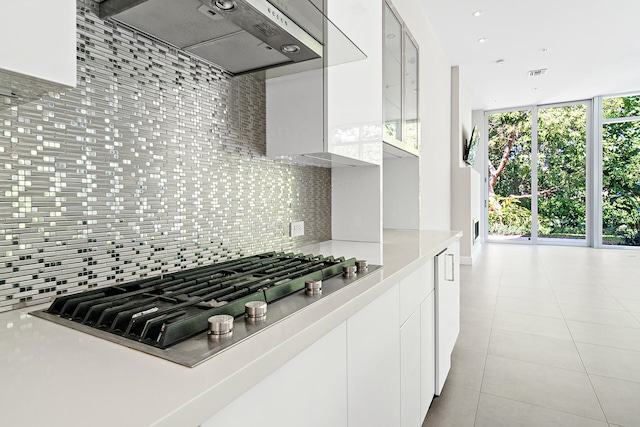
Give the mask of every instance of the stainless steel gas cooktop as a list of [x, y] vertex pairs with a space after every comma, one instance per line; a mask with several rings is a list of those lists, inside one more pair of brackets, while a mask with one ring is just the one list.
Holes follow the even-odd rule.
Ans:
[[58, 297], [48, 309], [34, 312], [34, 316], [45, 319], [190, 367], [195, 366], [260, 331], [380, 268], [361, 260], [286, 253], [271, 252], [143, 279], [121, 285]]

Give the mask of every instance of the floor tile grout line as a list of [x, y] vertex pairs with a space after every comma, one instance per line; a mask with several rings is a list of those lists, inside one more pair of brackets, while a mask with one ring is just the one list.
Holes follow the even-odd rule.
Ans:
[[542, 363], [532, 361], [528, 360], [516, 359], [516, 358], [499, 355], [493, 354], [487, 354], [487, 356], [490, 356], [508, 360], [513, 361], [539, 366], [550, 368], [559, 369], [565, 371], [576, 373], [588, 374], [586, 370], [580, 371], [559, 366]]
[[[608, 418], [601, 401], [596, 390], [585, 364], [582, 356], [579, 350], [572, 332], [568, 324], [563, 311], [559, 303], [558, 304], [563, 320], [568, 331], [571, 337], [574, 347], [582, 365], [594, 395], [595, 396], [601, 411], [606, 423], [609, 424]], [[543, 272], [549, 281], [549, 274], [547, 269], [543, 264]], [[552, 288], [552, 292], [555, 298], [555, 292]], [[557, 296], [556, 301], [557, 303]]]
[[610, 379], [617, 381], [619, 381], [631, 384], [640, 385], [640, 381], [634, 381], [626, 379], [617, 378], [605, 375], [592, 373], [587, 375], [597, 377], [603, 378]]
[[[569, 342], [573, 340], [571, 339], [559, 338], [555, 336], [545, 335], [538, 333], [524, 332], [510, 329], [506, 329], [498, 327], [493, 328], [498, 331], [507, 332], [519, 333], [525, 335], [527, 335], [533, 337], [545, 338], [554, 339], [560, 341]], [[561, 319], [557, 319], [553, 318], [556, 320], [563, 320]]]
[[498, 291], [495, 296], [494, 307], [492, 314], [490, 330], [489, 337], [489, 341], [487, 345], [487, 350], [486, 350], [484, 363], [481, 381], [480, 382], [478, 398], [477, 404], [475, 409], [474, 422], [474, 427], [475, 427], [478, 422], [478, 416], [480, 403], [480, 399], [482, 392], [483, 385], [486, 372], [487, 362], [489, 353], [489, 349], [491, 344], [491, 340], [493, 333], [493, 326], [495, 318], [496, 308], [499, 291], [500, 291], [502, 275], [502, 264], [500, 270], [498, 281]]
[[[630, 314], [632, 313], [621, 304], [620, 304], [622, 308], [618, 309], [603, 307], [586, 306], [586, 305], [571, 303], [557, 303], [559, 304], [576, 306], [584, 308], [600, 310], [616, 312], [626, 312]], [[615, 300], [619, 303], [617, 299]]]
[[502, 396], [497, 394], [485, 392], [481, 392], [479, 393], [500, 398], [514, 402], [520, 403], [544, 409], [574, 416], [591, 420], [602, 422], [609, 424], [609, 423], [606, 419], [606, 415], [604, 421], [599, 419], [581, 415], [571, 412], [554, 408], [551, 408], [530, 402], [514, 399], [510, 397]]
[[538, 314], [534, 314], [526, 312], [510, 310], [498, 309], [496, 307], [495, 311], [510, 313], [514, 313], [531, 315], [541, 317], [560, 320], [564, 318], [563, 317], [559, 317], [547, 316]]
[[569, 318], [565, 318], [563, 314], [563, 319], [567, 321], [577, 322], [581, 322], [581, 323], [598, 325], [612, 327], [618, 328], [622, 328], [634, 330], [640, 330], [640, 327], [636, 327], [626, 326], [618, 324], [604, 323], [600, 322], [580, 320]]
[[[628, 309], [627, 308], [619, 299], [619, 297], [614, 296], [616, 295], [611, 294], [613, 298], [617, 301], [630, 316], [637, 321], [637, 322], [640, 327], [640, 319], [636, 318], [636, 317], [633, 312]], [[607, 289], [608, 292], [610, 293], [611, 292]], [[628, 298], [631, 299], [636, 299], [634, 298]]]

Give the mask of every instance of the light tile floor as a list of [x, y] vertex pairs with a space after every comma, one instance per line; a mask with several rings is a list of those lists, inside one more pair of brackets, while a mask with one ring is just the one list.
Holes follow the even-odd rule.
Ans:
[[572, 247], [487, 244], [474, 265], [461, 267], [461, 330], [452, 358], [452, 368], [441, 396], [434, 400], [422, 427], [443, 427], [492, 426], [527, 427], [640, 426], [640, 251]]

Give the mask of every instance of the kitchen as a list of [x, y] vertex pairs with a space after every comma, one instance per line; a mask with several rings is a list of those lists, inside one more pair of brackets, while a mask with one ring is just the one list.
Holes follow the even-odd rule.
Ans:
[[[384, 227], [449, 230], [450, 186], [437, 178], [449, 171], [450, 66], [429, 28], [417, 23], [422, 9], [413, 1], [393, 2], [431, 66], [421, 68], [420, 115], [433, 121], [421, 129], [420, 174], [416, 156], [398, 159], [396, 168], [413, 173], [408, 192], [384, 198], [380, 136], [369, 166], [328, 168], [321, 149], [302, 166], [299, 158], [269, 158], [269, 85], [262, 73], [232, 76], [183, 52], [162, 45], [124, 26], [120, 27], [97, 17], [91, 1], [45, 7], [26, 40], [35, 40], [35, 54], [19, 56], [38, 59], [30, 68], [37, 78], [23, 81], [13, 73], [4, 73], [2, 78], [20, 82], [22, 91], [3, 91], [2, 127], [4, 252], [2, 277], [3, 345], [1, 352], [10, 386], [1, 391], [8, 424], [25, 423], [25, 414], [33, 415], [32, 423], [71, 424], [89, 417], [94, 425], [201, 425], [227, 404], [262, 381], [275, 381], [275, 388], [288, 385], [273, 379], [310, 357], [328, 356], [303, 384], [331, 386], [357, 374], [370, 380], [366, 370], [331, 369], [345, 364], [344, 339], [349, 331], [381, 323], [399, 347], [401, 325], [378, 318], [379, 305], [386, 301], [412, 328], [401, 333], [420, 334], [419, 309], [434, 310], [432, 293], [417, 280], [419, 300], [407, 302], [405, 314], [393, 303], [404, 298], [397, 285], [416, 271], [433, 280], [433, 257], [460, 238], [459, 232], [383, 232], [382, 209], [387, 202], [410, 204], [405, 216]], [[217, 261], [272, 251], [288, 251], [304, 246], [308, 253], [354, 257], [385, 266], [332, 296], [271, 327], [191, 370], [30, 316], [44, 302], [73, 290], [94, 290]], [[326, 393], [327, 402], [342, 409], [323, 414], [360, 426], [382, 414], [400, 424], [400, 400], [364, 412], [368, 402], [350, 397], [353, 406], [346, 408], [348, 389], [338, 386], [339, 394]], [[382, 88], [381, 66], [363, 88], [355, 84], [346, 95], [359, 100], [357, 124], [381, 121], [382, 96], [369, 85]], [[367, 18], [382, 22], [381, 6], [361, 13], [367, 33], [351, 33], [368, 57], [351, 63], [358, 73], [371, 61], [382, 61], [381, 27], [367, 26]], [[312, 101], [308, 107], [339, 111], [343, 83], [339, 66], [327, 74], [329, 105]], [[324, 120], [310, 114], [295, 121], [306, 134], [290, 132], [279, 137], [303, 140], [326, 133]], [[392, 396], [400, 396], [398, 355], [390, 348], [381, 355], [390, 358], [393, 376], [378, 376]], [[415, 419], [429, 407], [416, 392], [410, 412]], [[366, 308], [378, 323], [345, 323]], [[291, 238], [289, 223], [304, 220], [304, 234]], [[354, 21], [345, 2], [331, 18]], [[41, 82], [61, 81], [40, 98], [35, 92]], [[49, 20], [56, 15], [63, 41], [54, 40]], [[376, 339], [363, 343], [362, 357], [367, 357]], [[331, 154], [330, 162], [344, 162], [349, 156]], [[439, 200], [442, 209], [430, 209], [431, 200]], [[309, 400], [299, 387], [294, 398]], [[60, 69], [65, 78], [45, 73]], [[41, 59], [46, 52], [55, 56], [46, 62]], [[104, 411], [104, 404], [122, 409]], [[319, 418], [320, 425], [338, 425]], [[415, 204], [419, 187], [421, 207]], [[41, 42], [51, 37], [53, 46]]]

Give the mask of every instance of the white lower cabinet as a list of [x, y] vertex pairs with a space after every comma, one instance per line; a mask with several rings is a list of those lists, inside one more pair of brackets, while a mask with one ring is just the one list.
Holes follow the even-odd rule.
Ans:
[[434, 395], [435, 385], [435, 329], [434, 290], [434, 264], [432, 258], [400, 281], [400, 308], [401, 334], [401, 427], [421, 427]]
[[421, 380], [420, 405], [420, 421], [424, 420], [435, 394], [435, 317], [434, 292], [431, 292], [428, 297], [424, 300], [420, 307], [421, 341], [420, 340], [421, 349], [420, 376]]
[[327, 427], [420, 427], [437, 390], [437, 379], [436, 350], [437, 327], [441, 327], [439, 339], [448, 347], [444, 359], [450, 356], [450, 348], [455, 342], [458, 328], [442, 329], [443, 322], [436, 322], [437, 309], [447, 312], [457, 325], [459, 306], [459, 275], [457, 244], [453, 244], [445, 254], [448, 265], [436, 258], [442, 264], [436, 268], [446, 289], [440, 289], [442, 295], [453, 295], [445, 308], [442, 304], [437, 308], [434, 286], [434, 260], [430, 259], [391, 288], [224, 408], [204, 423], [203, 427], [238, 425]]
[[409, 317], [420, 305], [434, 289], [434, 264], [432, 259], [430, 259], [400, 281], [400, 321], [402, 325]]
[[451, 366], [451, 357], [460, 329], [460, 311], [459, 242], [454, 242], [447, 249], [436, 256], [435, 280], [436, 284], [435, 302], [436, 326], [436, 341], [437, 345], [436, 362], [436, 395], [440, 395]]
[[395, 285], [383, 294], [347, 320], [347, 373], [348, 395], [348, 426], [353, 427], [394, 427], [400, 425], [400, 350], [399, 303], [399, 286]]
[[201, 427], [238, 426], [282, 427], [286, 425], [295, 426], [324, 427], [347, 427], [347, 421], [346, 324], [343, 323], [306, 349], [202, 424]]
[[418, 308], [400, 328], [401, 342], [401, 427], [416, 427], [420, 426], [422, 421], [421, 413], [421, 311]]

